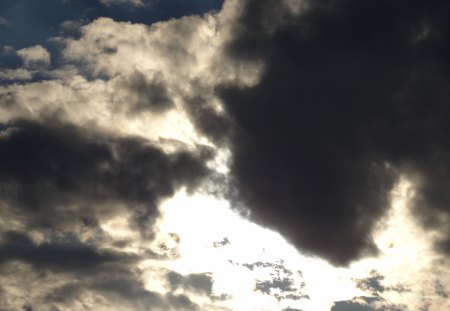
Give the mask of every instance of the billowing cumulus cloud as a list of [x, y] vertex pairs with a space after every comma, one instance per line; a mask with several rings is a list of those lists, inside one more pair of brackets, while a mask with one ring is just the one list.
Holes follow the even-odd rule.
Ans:
[[17, 53], [23, 60], [25, 67], [45, 66], [49, 66], [51, 61], [51, 56], [49, 52], [43, 47], [39, 45], [35, 45], [37, 46], [28, 47], [17, 51]]

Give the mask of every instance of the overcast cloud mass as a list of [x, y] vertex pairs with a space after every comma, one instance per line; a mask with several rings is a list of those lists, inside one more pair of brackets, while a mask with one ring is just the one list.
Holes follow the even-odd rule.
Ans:
[[203, 0], [79, 0], [7, 1], [0, 3], [0, 310], [173, 310], [438, 311], [450, 308], [450, 60], [450, 2], [442, 0]]

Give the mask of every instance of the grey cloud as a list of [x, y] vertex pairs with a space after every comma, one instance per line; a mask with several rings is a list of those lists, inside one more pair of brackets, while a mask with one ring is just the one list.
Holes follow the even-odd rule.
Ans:
[[[271, 277], [267, 279], [257, 279], [255, 283], [255, 290], [267, 295], [271, 295], [278, 300], [292, 300], [311, 299], [303, 290], [306, 285], [302, 280], [303, 278], [301, 271], [296, 271], [294, 272], [286, 268], [282, 260], [276, 263], [268, 262], [259, 262], [238, 264], [252, 271], [256, 269], [267, 269], [272, 272], [270, 273]], [[233, 264], [237, 263], [231, 262]]]
[[275, 276], [269, 280], [257, 281], [255, 285], [255, 290], [267, 295], [272, 295], [278, 300], [293, 300], [310, 299], [309, 295], [305, 294], [302, 290], [305, 285], [303, 283], [299, 288], [295, 283], [293, 277], [280, 277]]
[[167, 279], [172, 289], [175, 290], [178, 288], [182, 288], [186, 290], [192, 290], [206, 295], [211, 297], [213, 283], [211, 275], [206, 273], [198, 274], [190, 274], [185, 276], [172, 271], [167, 274]]
[[[140, 138], [109, 134], [86, 127], [82, 128], [66, 123], [61, 123], [56, 118], [35, 122], [24, 120], [14, 120], [0, 125], [0, 196], [2, 223], [0, 234], [0, 269], [4, 275], [15, 275], [8, 282], [29, 283], [18, 293], [16, 287], [10, 285], [0, 300], [0, 306], [17, 308], [25, 296], [35, 309], [62, 310], [78, 310], [82, 303], [85, 309], [93, 308], [92, 299], [107, 299], [120, 308], [146, 309], [150, 304], [154, 310], [194, 310], [199, 308], [188, 297], [171, 294], [164, 295], [147, 290], [141, 281], [136, 265], [145, 258], [158, 258], [148, 249], [138, 249], [132, 254], [123, 251], [129, 241], [123, 243], [104, 232], [100, 224], [119, 215], [125, 219], [131, 215], [128, 224], [129, 230], [137, 233], [137, 243], [153, 237], [153, 223], [158, 215], [157, 206], [162, 200], [171, 196], [183, 186], [190, 192], [197, 187], [209, 173], [206, 163], [212, 154], [210, 148], [198, 147], [196, 151], [179, 150], [171, 153], [166, 153], [154, 143]], [[202, 278], [193, 276], [189, 281], [193, 287], [203, 287]], [[36, 282], [42, 283], [42, 287], [29, 288]]]
[[[228, 136], [231, 132], [230, 120], [226, 114], [217, 112], [208, 102], [208, 100], [200, 95], [194, 97], [185, 99], [185, 107], [189, 113], [191, 120], [197, 127], [201, 131], [218, 145], [225, 144], [228, 140]], [[201, 90], [197, 93], [201, 94]]]
[[415, 177], [417, 194], [414, 213], [427, 228], [439, 229], [442, 237], [436, 246], [441, 253], [448, 254], [450, 199], [447, 189], [450, 173], [447, 165], [450, 148], [446, 134], [449, 130], [448, 121], [448, 52], [450, 46], [448, 42], [450, 5], [445, 1], [426, 2], [422, 1], [306, 1], [303, 11], [297, 14], [283, 1], [262, 0], [248, 0], [240, 3], [239, 15], [233, 25], [232, 36], [226, 48], [226, 56], [237, 62], [245, 63], [264, 62], [264, 68], [260, 81], [250, 88], [225, 84], [216, 89], [231, 120], [230, 145], [232, 152], [232, 174], [239, 197], [252, 211], [253, 220], [278, 231], [304, 252], [320, 256], [337, 265], [346, 265], [359, 258], [378, 253], [372, 239], [372, 229], [390, 206], [389, 195], [400, 176]]
[[[161, 245], [162, 253], [152, 252], [150, 244], [160, 203], [174, 195], [177, 190], [185, 188], [189, 194], [196, 189], [210, 173], [207, 163], [214, 155], [210, 147], [180, 143], [161, 146], [156, 132], [154, 141], [128, 135], [127, 130], [118, 129], [124, 120], [125, 127], [136, 121], [161, 121], [161, 113], [175, 107], [172, 97], [173, 85], [169, 85], [164, 72], [150, 70], [144, 67], [143, 71], [120, 70], [108, 79], [101, 74], [95, 80], [84, 79], [77, 75], [86, 73], [87, 68], [75, 69], [81, 64], [61, 59], [53, 45], [61, 42], [59, 37], [44, 46], [24, 38], [20, 44], [13, 40], [10, 45], [19, 50], [15, 55], [21, 58], [28, 71], [10, 70], [1, 72], [0, 76], [10, 76], [2, 90], [7, 94], [2, 106], [6, 112], [0, 124], [0, 268], [1, 282], [6, 288], [0, 299], [0, 309], [49, 310], [92, 310], [98, 308], [121, 310], [200, 310], [191, 296], [212, 296], [212, 276], [208, 274], [179, 275], [174, 271], [169, 277], [173, 291], [163, 294], [149, 290], [143, 275], [149, 271], [141, 271], [138, 264], [147, 260], [164, 260], [169, 258], [164, 252], [171, 251], [167, 245]], [[80, 25], [93, 19], [100, 12], [120, 12], [112, 8], [104, 9], [90, 1], [78, 1], [79, 5], [69, 2], [55, 4], [54, 10], [62, 12], [44, 24], [52, 27], [52, 34], [65, 28], [61, 35], [88, 36], [79, 29]], [[181, 63], [186, 55], [192, 60], [195, 51], [177, 49], [173, 43], [183, 36], [183, 27], [173, 34], [170, 28], [153, 35], [154, 28], [136, 24], [136, 29], [146, 29], [142, 37], [153, 36], [163, 42], [162, 48], [175, 63]], [[37, 9], [33, 4], [25, 7], [26, 0], [21, 0], [15, 5], [0, 4], [8, 12], [19, 6], [45, 17], [45, 7], [54, 1], [43, 1]], [[118, 55], [118, 49], [113, 45], [99, 50], [99, 58]], [[44, 67], [49, 81], [36, 81], [38, 70]], [[97, 121], [106, 115], [103, 120], [118, 120], [117, 124], [104, 126]], [[164, 1], [163, 7], [169, 3], [169, 10], [183, 12], [183, 8], [170, 8], [177, 1]], [[114, 31], [120, 32], [129, 23], [110, 22], [118, 27]], [[110, 94], [123, 96], [110, 107]], [[113, 234], [116, 219], [120, 224], [118, 238]], [[185, 30], [188, 34], [197, 31], [197, 25], [192, 22], [192, 29]], [[40, 38], [45, 31], [35, 28], [36, 36]], [[116, 115], [109, 119], [115, 108], [124, 110]], [[32, 18], [21, 26], [33, 25], [36, 21]], [[174, 36], [166, 41], [166, 35], [159, 37], [160, 33]], [[202, 22], [201, 18], [192, 18], [193, 22]], [[35, 81], [28, 84], [24, 81], [29, 78]], [[150, 112], [143, 118], [139, 118], [143, 112]], [[140, 36], [134, 44], [142, 44]], [[74, 7], [78, 10], [57, 9]], [[14, 24], [20, 14], [13, 16]], [[82, 58], [89, 56], [81, 50]], [[178, 290], [189, 293], [178, 295]], [[211, 6], [202, 4], [202, 10]], [[7, 43], [11, 38], [2, 36]], [[95, 29], [102, 33], [102, 26]], [[126, 59], [121, 65], [129, 65]], [[147, 11], [136, 15], [147, 15]]]
[[443, 298], [448, 298], [450, 297], [450, 293], [448, 289], [440, 282], [438, 281], [435, 286], [435, 293], [439, 296]]
[[213, 247], [217, 248], [222, 247], [223, 247], [230, 244], [230, 242], [228, 238], [226, 237], [224, 237], [221, 241], [213, 242]]
[[392, 292], [403, 293], [411, 291], [409, 288], [401, 284], [393, 286], [387, 286], [383, 285], [384, 276], [380, 274], [375, 271], [372, 271], [372, 276], [368, 278], [364, 279], [360, 279], [356, 280], [356, 284], [358, 288], [368, 293], [375, 297], [379, 297], [385, 292]]
[[122, 277], [116, 278], [107, 278], [101, 281], [96, 281], [90, 285], [91, 290], [104, 292], [108, 295], [129, 301], [133, 306], [139, 310], [145, 310], [149, 308], [152, 310], [168, 310], [172, 309], [179, 310], [197, 310], [198, 306], [194, 303], [185, 295], [177, 295], [170, 293], [163, 295], [146, 290], [141, 282], [137, 281], [135, 277], [130, 278]]
[[43, 305], [48, 306], [53, 306], [59, 304], [64, 305], [69, 310], [72, 305], [78, 301], [83, 301], [91, 296], [96, 297], [104, 297], [111, 301], [113, 305], [140, 310], [195, 310], [199, 308], [187, 297], [183, 295], [165, 294], [160, 294], [146, 289], [143, 283], [137, 275], [124, 271], [111, 269], [103, 274], [98, 274], [93, 278], [89, 278], [73, 283], [68, 282], [65, 286], [59, 288], [46, 296]]
[[[209, 157], [208, 152], [196, 155], [183, 151], [170, 155], [166, 154], [155, 146], [141, 139], [129, 137], [121, 138], [88, 132], [69, 125], [49, 121], [46, 125], [25, 121], [16, 121], [5, 125], [3, 133], [10, 129], [10, 134], [0, 138], [0, 174], [3, 184], [12, 187], [18, 191], [3, 191], [0, 197], [10, 205], [19, 207], [28, 217], [29, 225], [48, 227], [64, 225], [82, 217], [89, 217], [96, 219], [104, 215], [112, 215], [116, 212], [110, 203], [121, 202], [133, 211], [135, 222], [145, 235], [151, 235], [151, 222], [157, 216], [156, 206], [161, 199], [173, 195], [174, 191], [183, 185], [193, 189], [208, 172], [205, 161]], [[110, 206], [105, 210], [105, 203]]]
[[135, 304], [140, 305], [142, 309], [145, 305], [160, 305], [160, 306], [164, 304], [163, 300], [161, 296], [155, 293], [145, 290], [142, 283], [138, 281], [133, 277], [129, 278], [125, 276], [120, 276], [118, 277], [105, 277], [104, 279], [96, 280], [89, 286], [91, 290], [100, 291], [131, 301]]
[[168, 301], [173, 308], [180, 310], [199, 310], [199, 307], [194, 303], [185, 295], [178, 295], [168, 294], [165, 296]]
[[331, 307], [331, 311], [376, 311], [378, 310], [372, 307], [349, 301], [343, 301], [341, 302], [336, 302], [332, 308]]
[[80, 274], [83, 273], [92, 273], [92, 270], [98, 269], [103, 265], [116, 262], [129, 263], [136, 260], [133, 256], [97, 250], [95, 246], [91, 246], [81, 243], [76, 236], [68, 236], [39, 244], [34, 243], [27, 235], [19, 232], [4, 232], [0, 244], [0, 265], [10, 261], [20, 261], [28, 263], [39, 269], [49, 269], [53, 271], [60, 271]]
[[374, 295], [384, 292], [386, 289], [386, 287], [382, 285], [382, 282], [384, 278], [383, 276], [376, 273], [373, 274], [375, 275], [371, 277], [366, 279], [358, 280], [357, 285], [360, 289], [371, 292]]
[[137, 114], [147, 111], [157, 112], [162, 112], [174, 107], [174, 104], [168, 92], [168, 90], [165, 84], [161, 79], [161, 73], [157, 73], [153, 79], [154, 80], [149, 80], [144, 74], [138, 71], [136, 71], [119, 82], [119, 87], [125, 91], [124, 102], [116, 103], [119, 105], [124, 104], [130, 113]]
[[271, 290], [274, 289], [278, 289], [282, 291], [283, 292], [291, 292], [296, 290], [291, 286], [293, 285], [293, 281], [291, 279], [287, 278], [274, 278], [274, 279], [267, 281], [258, 281], [256, 282], [255, 289], [265, 294], [271, 295]]
[[[199, 306], [192, 301], [189, 297], [168, 292], [163, 294], [148, 290], [145, 285], [145, 280], [142, 276], [142, 272], [137, 268], [135, 263], [122, 262], [121, 264], [98, 267], [87, 273], [81, 273], [77, 272], [71, 275], [61, 274], [61, 271], [48, 271], [44, 273], [38, 272], [36, 276], [37, 280], [42, 286], [38, 288], [32, 287], [33, 296], [17, 297], [12, 301], [16, 303], [25, 297], [28, 304], [37, 310], [82, 310], [99, 308], [111, 308], [118, 310], [199, 310]], [[11, 276], [20, 284], [21, 272], [17, 268]], [[10, 288], [4, 293], [11, 298], [18, 294]], [[6, 306], [11, 305], [11, 301], [0, 299], [0, 306]], [[26, 286], [22, 293], [29, 293]], [[25, 277], [22, 282], [26, 281]]]
[[61, 304], [70, 305], [73, 300], [79, 299], [82, 294], [85, 287], [84, 283], [67, 281], [65, 284], [44, 295], [44, 304], [52, 304], [59, 303]]
[[[359, 300], [363, 300], [365, 302], [351, 301], [343, 301], [335, 302], [330, 311], [407, 311], [406, 307], [392, 305], [384, 302], [383, 300], [379, 298], [363, 297], [359, 297]], [[380, 305], [381, 302], [381, 307]]]

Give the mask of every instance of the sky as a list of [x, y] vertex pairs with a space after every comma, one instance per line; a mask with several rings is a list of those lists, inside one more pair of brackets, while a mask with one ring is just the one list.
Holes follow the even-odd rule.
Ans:
[[154, 310], [159, 311], [435, 311], [450, 310], [450, 104], [450, 2], [440, 0], [5, 0], [0, 2], [0, 311]]

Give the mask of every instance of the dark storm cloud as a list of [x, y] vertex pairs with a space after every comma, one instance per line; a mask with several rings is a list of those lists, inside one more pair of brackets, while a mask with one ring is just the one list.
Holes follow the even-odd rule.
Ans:
[[0, 177], [2, 181], [0, 196], [12, 209], [24, 216], [28, 226], [46, 228], [56, 228], [63, 227], [78, 221], [87, 221], [95, 226], [96, 219], [121, 212], [114, 207], [115, 202], [123, 204], [133, 212], [135, 222], [144, 235], [152, 235], [151, 224], [157, 214], [156, 207], [160, 200], [172, 196], [175, 190], [184, 185], [192, 190], [208, 172], [205, 161], [209, 158], [208, 151], [197, 154], [181, 151], [169, 155], [150, 143], [141, 139], [130, 137], [123, 138], [89, 132], [72, 126], [49, 121], [45, 125], [26, 121], [16, 121], [2, 125], [0, 144]]
[[233, 155], [232, 173], [241, 199], [250, 207], [254, 220], [277, 230], [304, 251], [324, 257], [334, 264], [344, 265], [362, 256], [377, 252], [370, 238], [373, 226], [389, 205], [389, 194], [401, 173], [417, 179], [418, 195], [414, 209], [425, 225], [441, 230], [445, 237], [437, 246], [448, 254], [450, 235], [450, 226], [440, 214], [449, 215], [450, 195], [449, 140], [450, 90], [449, 86], [450, 18], [450, 3], [446, 1], [365, 0], [323, 1], [306, 1], [301, 15], [292, 14], [284, 1], [264, 0], [249, 0], [244, 2], [233, 28], [234, 34], [226, 49], [226, 56], [235, 62], [264, 61], [265, 67], [260, 81], [256, 86], [246, 88], [224, 85], [217, 90], [234, 125], [231, 135], [231, 147]]

